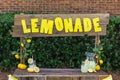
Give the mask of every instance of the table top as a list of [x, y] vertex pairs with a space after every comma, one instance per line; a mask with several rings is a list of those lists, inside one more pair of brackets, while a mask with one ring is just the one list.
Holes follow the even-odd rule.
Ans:
[[28, 73], [27, 70], [24, 70], [16, 69], [14, 73], [13, 74], [14, 76], [19, 77], [86, 77], [84, 76], [91, 77], [99, 77], [103, 76], [104, 77], [108, 76], [108, 73], [107, 73], [103, 71], [99, 71], [95, 73], [83, 73], [79, 70], [81, 69], [71, 69], [65, 68], [67, 69], [55, 68], [40, 68], [40, 72], [38, 73], [33, 73], [35, 72], [31, 73]]

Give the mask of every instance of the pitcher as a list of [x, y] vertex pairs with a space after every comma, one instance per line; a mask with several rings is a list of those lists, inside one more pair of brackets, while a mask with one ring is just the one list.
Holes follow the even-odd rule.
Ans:
[[88, 67], [88, 69], [90, 69], [95, 70], [96, 64], [95, 63], [95, 59], [94, 61], [95, 54], [90, 52], [85, 52], [86, 58], [86, 60], [85, 61]]

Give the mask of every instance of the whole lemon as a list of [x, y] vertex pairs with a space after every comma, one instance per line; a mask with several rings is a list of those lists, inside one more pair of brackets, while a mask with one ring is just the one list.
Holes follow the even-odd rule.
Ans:
[[20, 63], [18, 64], [18, 68], [23, 70], [27, 68], [27, 65]]
[[99, 63], [102, 64], [103, 64], [103, 60], [99, 60]]
[[95, 57], [97, 60], [99, 56], [97, 55]]
[[19, 54], [16, 54], [15, 57], [17, 59], [21, 58], [20, 57]]
[[27, 43], [31, 43], [31, 39], [27, 39]]
[[27, 68], [27, 71], [31, 73], [32, 72], [34, 72], [34, 69], [32, 68]]
[[99, 71], [100, 69], [100, 65], [96, 65], [96, 71]]
[[17, 67], [20, 69], [20, 68], [22, 64], [20, 62]]
[[22, 46], [20, 47], [24, 47], [24, 43], [19, 44]]
[[20, 68], [21, 69], [26, 69], [28, 67], [24, 64], [22, 64]]

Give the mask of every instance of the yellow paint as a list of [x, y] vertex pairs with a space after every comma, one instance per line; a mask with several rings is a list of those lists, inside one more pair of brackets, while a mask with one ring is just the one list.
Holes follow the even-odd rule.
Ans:
[[73, 27], [72, 22], [72, 18], [68, 18], [70, 19], [64, 19], [64, 25], [66, 34], [67, 33], [69, 32], [73, 32]]
[[100, 19], [99, 18], [95, 18], [93, 19], [94, 31], [97, 32], [101, 32], [102, 30], [102, 28], [101, 28], [99, 23]]
[[[31, 25], [28, 29], [27, 24], [25, 19], [22, 19], [21, 22], [23, 30], [23, 33], [37, 33], [50, 34], [54, 34], [54, 31], [52, 30], [55, 30], [59, 32], [60, 31], [67, 33], [74, 32], [80, 32], [78, 33], [83, 32], [88, 32], [88, 33], [92, 31], [93, 33], [93, 31], [96, 32], [100, 32], [102, 31], [102, 27], [101, 29], [99, 22], [100, 22], [100, 19], [98, 17], [94, 18], [82, 18], [84, 19], [76, 18], [74, 23], [72, 19], [72, 18], [63, 19], [63, 21], [61, 17], [57, 17], [53, 20], [43, 19], [39, 20], [38, 18], [31, 18], [31, 22], [30, 23]], [[40, 21], [41, 21], [40, 24], [37, 23]], [[41, 25], [39, 26], [37, 25]]]
[[21, 21], [23, 29], [23, 33], [30, 33], [31, 31], [30, 27], [29, 29], [28, 27], [27, 29], [26, 22], [23, 18]]
[[39, 28], [37, 27], [38, 19], [39, 18], [33, 18], [32, 20], [31, 18], [31, 23], [32, 33], [38, 33], [39, 32]]
[[76, 18], [75, 22], [74, 31], [74, 32], [78, 32], [79, 30], [79, 32], [83, 32], [82, 26], [80, 18]]
[[55, 24], [56, 28], [58, 31], [62, 31], [63, 29], [63, 25], [62, 18], [58, 17], [56, 18], [55, 19]]
[[91, 18], [83, 18], [84, 31], [85, 32], [90, 32], [92, 28], [92, 23], [90, 19]]
[[40, 32], [41, 33], [49, 34], [53, 34], [53, 20], [42, 19], [41, 23]]
[[19, 80], [17, 78], [10, 74], [9, 76], [8, 74], [8, 80]]

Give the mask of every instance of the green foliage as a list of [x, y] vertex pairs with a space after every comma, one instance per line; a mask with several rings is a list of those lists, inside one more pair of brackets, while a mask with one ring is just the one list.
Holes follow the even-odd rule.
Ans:
[[[40, 38], [42, 37], [36, 38], [32, 38], [32, 42], [33, 44], [29, 47], [34, 50], [33, 51], [32, 53], [36, 62], [39, 67], [44, 67], [48, 68], [52, 67], [59, 68], [59, 67], [64, 68], [80, 68], [81, 64], [82, 61], [85, 60], [85, 55], [83, 54], [87, 51], [92, 52], [94, 47], [95, 39], [95, 37], [90, 37], [86, 35], [85, 36], [75, 37], [52, 37], [44, 38], [46, 37]], [[19, 43], [20, 39], [18, 38], [13, 38], [10, 33], [11, 33], [12, 30], [11, 27], [14, 23], [14, 16], [15, 14], [19, 14], [19, 12], [16, 12], [12, 13], [1, 13], [0, 16], [0, 69], [4, 70], [8, 70], [12, 68], [16, 68], [18, 63], [19, 63], [19, 60], [15, 59], [13, 54], [12, 53], [11, 55], [12, 51], [16, 51], [18, 50], [20, 46]], [[103, 37], [101, 37], [101, 42], [103, 47], [103, 51], [101, 53], [101, 57], [104, 61], [104, 63], [102, 67], [105, 70], [119, 70], [120, 68], [120, 60], [119, 55], [120, 57], [120, 51], [119, 47], [120, 43], [120, 18], [118, 17], [111, 17], [107, 29], [107, 35]]]
[[107, 35], [102, 39], [103, 47], [104, 47], [103, 54], [104, 54], [103, 58], [105, 62], [104, 67], [105, 70], [120, 70], [120, 62], [119, 64], [120, 60], [120, 57], [119, 59], [120, 53], [120, 17], [114, 16], [116, 17], [111, 17], [109, 21], [109, 23], [107, 29]]

